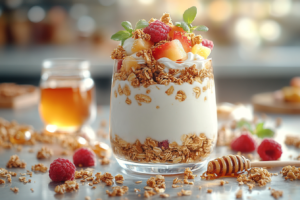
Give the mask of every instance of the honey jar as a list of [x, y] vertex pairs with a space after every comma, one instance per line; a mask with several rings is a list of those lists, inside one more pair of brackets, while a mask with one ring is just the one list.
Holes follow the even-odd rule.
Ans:
[[89, 68], [90, 66], [88, 61], [80, 59], [48, 59], [43, 62], [42, 72], [40, 86], [40, 98], [39, 111], [42, 119], [46, 126], [46, 130], [50, 132], [59, 131], [66, 131], [75, 132], [92, 121], [95, 117], [96, 113], [95, 96], [95, 88], [93, 79], [91, 77]]

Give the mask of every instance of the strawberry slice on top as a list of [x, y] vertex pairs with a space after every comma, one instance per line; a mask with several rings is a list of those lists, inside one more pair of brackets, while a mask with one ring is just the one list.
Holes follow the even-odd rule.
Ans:
[[185, 51], [186, 52], [190, 52], [191, 50], [191, 42], [184, 34], [184, 32], [175, 31], [172, 39], [174, 40], [176, 39], [180, 41]]

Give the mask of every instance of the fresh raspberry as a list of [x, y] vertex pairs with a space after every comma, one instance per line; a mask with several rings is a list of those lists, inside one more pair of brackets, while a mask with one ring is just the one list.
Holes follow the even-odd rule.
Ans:
[[76, 150], [73, 156], [73, 161], [76, 166], [84, 167], [93, 166], [94, 166], [96, 162], [96, 158], [95, 153], [91, 150], [87, 148], [81, 148], [77, 150]]
[[254, 139], [252, 137], [248, 132], [245, 132], [240, 136], [231, 142], [231, 149], [236, 151], [245, 152], [250, 152], [254, 151], [256, 147], [256, 143]]
[[207, 47], [211, 49], [212, 50], [214, 46], [213, 42], [209, 40], [205, 39], [202, 39], [202, 45]]
[[171, 28], [169, 26], [158, 20], [155, 21], [149, 24], [149, 26], [144, 29], [144, 33], [149, 34], [151, 37], [151, 41], [155, 43], [156, 43], [162, 40], [167, 40], [168, 34], [170, 32]]
[[281, 145], [274, 140], [272, 139], [264, 139], [258, 147], [257, 151], [263, 161], [276, 160], [280, 158], [282, 154], [282, 150]]
[[52, 180], [53, 181], [58, 182], [62, 181], [73, 180], [74, 178], [76, 168], [74, 164], [69, 160], [68, 159], [58, 158], [51, 163], [49, 171], [49, 176]]
[[162, 142], [158, 142], [158, 147], [162, 148], [163, 146], [165, 150], [169, 148], [169, 141], [167, 140], [163, 140]]
[[121, 69], [123, 60], [119, 60], [117, 66], [117, 71], [119, 71]]

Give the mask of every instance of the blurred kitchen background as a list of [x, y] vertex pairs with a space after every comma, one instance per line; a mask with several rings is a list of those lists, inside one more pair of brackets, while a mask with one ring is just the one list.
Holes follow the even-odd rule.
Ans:
[[273, 91], [289, 84], [289, 80], [294, 76], [300, 76], [300, 0], [236, 0], [230, 1], [222, 0], [104, 0], [0, 0], [0, 82], [15, 82], [21, 84], [31, 84], [38, 85], [42, 61], [47, 58], [76, 57], [85, 58], [91, 61], [92, 66], [91, 71], [97, 85], [97, 103], [102, 104], [109, 104], [110, 85], [113, 62], [110, 58], [111, 51], [117, 46], [118, 42], [110, 40], [111, 35], [122, 29], [121, 22], [126, 20], [134, 24], [140, 19], [160, 18], [163, 12], [170, 13], [174, 22], [182, 20], [182, 14], [188, 7], [197, 6], [198, 14], [194, 24], [198, 25], [202, 24], [209, 27], [209, 32], [201, 33], [204, 38], [213, 40], [215, 46], [211, 54], [215, 73], [218, 101], [241, 102], [249, 102], [252, 95], [259, 92]]

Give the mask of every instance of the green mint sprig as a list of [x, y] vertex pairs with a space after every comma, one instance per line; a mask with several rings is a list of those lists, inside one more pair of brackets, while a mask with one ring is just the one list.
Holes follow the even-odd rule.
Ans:
[[148, 26], [149, 26], [149, 24], [146, 20], [142, 19], [137, 22], [135, 26], [135, 29], [133, 29], [131, 23], [129, 21], [125, 21], [121, 23], [122, 27], [126, 30], [123, 30], [119, 31], [111, 36], [111, 39], [117, 41], [121, 41], [121, 45], [123, 46], [125, 40], [131, 37], [132, 37], [133, 32], [137, 29], [142, 29]]
[[275, 133], [274, 131], [268, 128], [264, 128], [264, 122], [257, 123], [254, 130], [251, 123], [246, 121], [247, 120], [241, 120], [237, 122], [237, 127], [240, 128], [245, 127], [251, 134], [256, 135], [258, 136], [256, 137], [262, 138], [269, 137], [273, 137]]
[[176, 22], [175, 25], [182, 28], [185, 31], [189, 33], [193, 32], [194, 31], [208, 31], [208, 29], [207, 27], [203, 25], [197, 26], [192, 26], [192, 24], [191, 24], [194, 20], [197, 14], [197, 8], [194, 6], [189, 8], [184, 12], [183, 17], [184, 22]]

